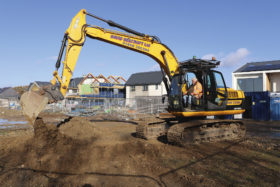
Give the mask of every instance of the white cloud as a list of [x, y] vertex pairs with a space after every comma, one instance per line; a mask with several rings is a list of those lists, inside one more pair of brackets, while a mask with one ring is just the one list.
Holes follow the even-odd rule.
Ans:
[[230, 53], [224, 57], [222, 59], [221, 57], [222, 65], [225, 66], [236, 66], [241, 64], [249, 54], [250, 53], [248, 49], [244, 48], [240, 48], [238, 49], [234, 52]]
[[246, 59], [250, 53], [248, 49], [244, 48], [240, 48], [235, 51], [228, 54], [223, 54], [225, 53], [221, 52], [218, 54], [217, 55], [213, 54], [207, 54], [202, 57], [202, 59], [206, 59], [211, 60], [213, 56], [217, 58], [216, 59], [221, 61], [221, 66], [227, 67], [231, 67], [240, 66]]
[[159, 64], [156, 64], [147, 69], [147, 71], [159, 71], [160, 69], [160, 68]]
[[[202, 56], [201, 59], [211, 60], [213, 58], [211, 57], [216, 57], [216, 59], [221, 61], [221, 67], [230, 67], [235, 68], [239, 66], [245, 62], [247, 58], [250, 53], [248, 49], [246, 48], [240, 48], [235, 51], [225, 54], [224, 52], [220, 52], [217, 54], [210, 53]], [[157, 63], [146, 70], [147, 71], [156, 71], [160, 70], [160, 67]]]
[[51, 56], [46, 59], [50, 60], [57, 60], [58, 56]]
[[41, 63], [52, 62], [56, 62], [56, 61], [58, 57], [59, 56], [49, 56], [38, 60], [37, 63]]
[[211, 59], [213, 55], [214, 57], [215, 55], [216, 59], [221, 61], [221, 66], [220, 64], [221, 69], [219, 71], [223, 72], [224, 77], [226, 81], [227, 86], [231, 86], [231, 78], [232, 80], [231, 74], [235, 69], [240, 67], [247, 61], [248, 63], [249, 59], [248, 56], [250, 53], [248, 49], [244, 48], [240, 48], [232, 52], [226, 54], [222, 52], [221, 52], [217, 54], [207, 54], [202, 57], [202, 59]]

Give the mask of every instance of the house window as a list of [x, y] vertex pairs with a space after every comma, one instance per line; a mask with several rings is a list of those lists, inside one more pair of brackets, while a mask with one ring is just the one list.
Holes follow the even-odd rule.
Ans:
[[263, 82], [262, 77], [258, 77], [260, 78], [251, 78], [241, 79], [237, 79], [237, 88], [243, 90], [245, 92], [250, 92], [263, 91]]
[[135, 86], [131, 86], [131, 92], [134, 92], [135, 90]]
[[158, 90], [158, 86], [160, 85], [156, 84], [155, 87], [156, 90]]
[[148, 85], [143, 85], [143, 91], [148, 91]]

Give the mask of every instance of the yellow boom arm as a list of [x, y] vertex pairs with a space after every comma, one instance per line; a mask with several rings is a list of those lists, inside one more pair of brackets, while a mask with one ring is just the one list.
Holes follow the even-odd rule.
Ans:
[[[60, 58], [58, 61], [56, 65], [56, 69], [53, 74], [54, 76], [51, 82], [54, 86], [58, 81], [60, 84], [60, 90], [63, 96], [65, 96], [69, 84], [79, 55], [82, 47], [85, 41], [86, 36], [109, 43], [144, 54], [151, 57], [158, 63], [165, 73], [170, 78], [179, 71], [178, 63], [177, 59], [171, 50], [166, 46], [158, 41], [153, 37], [147, 35], [141, 36], [133, 34], [125, 33], [106, 29], [96, 26], [91, 26], [86, 24], [86, 18], [87, 12], [83, 9], [73, 18], [71, 23], [68, 29], [66, 30], [63, 44], [62, 48], [67, 43], [65, 54], [65, 58], [63, 62], [63, 69], [61, 78], [58, 74], [58, 69], [60, 64]], [[64, 49], [61, 49], [59, 57], [61, 58]]]

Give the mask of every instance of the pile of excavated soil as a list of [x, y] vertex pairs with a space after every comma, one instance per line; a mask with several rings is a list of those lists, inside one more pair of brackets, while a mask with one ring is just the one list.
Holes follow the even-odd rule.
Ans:
[[152, 173], [159, 173], [163, 171], [167, 171], [167, 167], [162, 167], [162, 161], [161, 159], [163, 151], [171, 153], [179, 147], [171, 147], [171, 149], [167, 149], [165, 144], [151, 144], [141, 139], [137, 139], [131, 135], [135, 132], [135, 124], [131, 124], [127, 123], [121, 124], [117, 122], [91, 122], [85, 118], [75, 117], [61, 124], [59, 128], [53, 124], [45, 124], [42, 119], [37, 119], [34, 125], [34, 135], [25, 138], [23, 142], [10, 148], [8, 152], [4, 150], [0, 160], [0, 186], [13, 186], [19, 184], [23, 186], [35, 186], [39, 184], [42, 186], [59, 185], [82, 186], [86, 184], [90, 184], [100, 186], [131, 186], [135, 185], [144, 186], [154, 186], [161, 185], [159, 179]]
[[[138, 141], [128, 134], [135, 141], [119, 143], [114, 143], [112, 138], [105, 144], [94, 144], [101, 132], [96, 132], [97, 128], [93, 126], [93, 122], [88, 121], [84, 118], [75, 117], [71, 119], [63, 124], [62, 123], [58, 129], [56, 125], [50, 124], [45, 124], [42, 119], [37, 119], [34, 125], [34, 136], [19, 147], [16, 146], [1, 158], [0, 185], [10, 185], [21, 184], [27, 186], [35, 186], [39, 184], [43, 186], [48, 186], [53, 184], [81, 186], [85, 184], [109, 185], [122, 186], [135, 184], [153, 186], [160, 183], [148, 174], [144, 175], [149, 170], [153, 171], [156, 169], [148, 162], [156, 161], [161, 152], [156, 146], [147, 144], [143, 141]], [[133, 132], [135, 127], [132, 126], [131, 131]], [[107, 130], [111, 129], [108, 125]]]
[[83, 140], [94, 138], [97, 138], [99, 132], [98, 131], [93, 125], [94, 125], [93, 122], [88, 121], [86, 118], [78, 117], [74, 117], [76, 118], [70, 118], [70, 120], [71, 121], [65, 120], [68, 121], [67, 124], [61, 124], [59, 128], [59, 132], [64, 135], [68, 137], [71, 137], [72, 139]]

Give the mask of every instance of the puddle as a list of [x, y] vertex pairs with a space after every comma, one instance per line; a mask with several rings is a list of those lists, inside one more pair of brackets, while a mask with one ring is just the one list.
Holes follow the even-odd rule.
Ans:
[[6, 125], [21, 124], [25, 124], [28, 122], [24, 121], [11, 121], [4, 119], [0, 119], [0, 125]]
[[0, 125], [0, 129], [6, 129], [11, 128], [15, 128], [17, 126], [11, 125], [6, 125], [4, 126], [3, 124], [1, 127]]
[[18, 124], [22, 124], [23, 125], [28, 123], [25, 121], [10, 121], [5, 119], [1, 119], [0, 117], [0, 130], [11, 129], [17, 129], [22, 128], [22, 126], [20, 127], [19, 128]]

